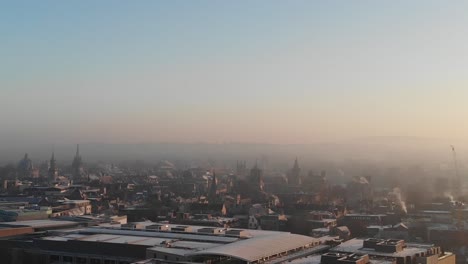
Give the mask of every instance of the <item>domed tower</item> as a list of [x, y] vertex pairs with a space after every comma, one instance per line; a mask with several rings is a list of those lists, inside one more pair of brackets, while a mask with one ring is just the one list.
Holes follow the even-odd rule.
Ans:
[[73, 174], [73, 178], [75, 179], [79, 179], [82, 177], [83, 177], [84, 172], [82, 159], [80, 154], [79, 151], [79, 144], [77, 144], [76, 153], [72, 163]]
[[28, 153], [25, 153], [24, 157], [18, 164], [18, 172], [20, 177], [29, 177], [32, 175], [33, 169], [33, 165], [32, 160], [28, 157]]

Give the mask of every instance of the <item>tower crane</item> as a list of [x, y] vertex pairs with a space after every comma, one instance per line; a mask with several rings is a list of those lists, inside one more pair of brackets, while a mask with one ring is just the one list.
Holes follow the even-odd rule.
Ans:
[[[459, 197], [461, 188], [460, 184], [461, 184], [459, 172], [458, 167], [457, 157], [456, 153], [455, 148], [452, 144], [451, 146], [453, 157], [455, 172], [455, 178], [453, 184], [453, 189], [457, 197], [458, 195]], [[456, 224], [457, 228], [460, 229], [464, 227], [463, 223], [462, 208], [463, 206], [456, 201], [455, 200], [455, 204]]]
[[457, 160], [457, 156], [454, 145], [451, 145], [452, 152], [454, 165], [455, 173], [453, 183], [453, 187], [454, 193], [456, 196], [460, 195], [460, 183], [461, 185], [460, 178], [458, 164]]

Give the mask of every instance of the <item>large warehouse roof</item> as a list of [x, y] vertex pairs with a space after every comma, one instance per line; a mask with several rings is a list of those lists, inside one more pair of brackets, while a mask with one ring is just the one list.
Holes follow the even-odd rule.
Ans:
[[262, 236], [259, 236], [229, 244], [225, 244], [220, 246], [192, 253], [191, 256], [208, 256], [215, 255], [231, 257], [249, 262], [253, 262], [265, 258], [276, 255], [280, 253], [303, 247], [317, 242], [316, 238], [282, 232], [277, 232], [274, 234], [270, 234]]

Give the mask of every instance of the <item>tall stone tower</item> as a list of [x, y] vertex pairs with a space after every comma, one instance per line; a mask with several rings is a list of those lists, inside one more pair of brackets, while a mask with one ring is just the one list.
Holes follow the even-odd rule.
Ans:
[[298, 160], [296, 157], [293, 168], [290, 171], [288, 175], [288, 184], [291, 185], [299, 185], [303, 182], [302, 181], [300, 174], [301, 170], [298, 164]]
[[258, 190], [263, 191], [264, 186], [263, 177], [263, 172], [262, 170], [258, 168], [258, 163], [256, 162], [255, 166], [251, 169], [249, 179], [250, 184], [251, 184]]
[[79, 179], [83, 177], [84, 172], [82, 159], [80, 154], [79, 151], [79, 144], [77, 144], [76, 153], [72, 163], [73, 174], [73, 178], [75, 179]]
[[52, 154], [49, 165], [48, 174], [49, 181], [52, 182], [56, 181], [58, 176], [58, 169], [56, 163], [55, 157], [53, 152]]
[[209, 191], [208, 196], [209, 201], [212, 202], [217, 199], [217, 181], [216, 174], [217, 173], [213, 172], [213, 177], [211, 182]]
[[31, 159], [29, 158], [28, 153], [25, 153], [24, 157], [18, 164], [18, 173], [20, 178], [33, 176], [32, 175], [33, 169], [33, 164]]
[[236, 172], [237, 176], [241, 177], [245, 177], [247, 173], [247, 170], [246, 161], [237, 161], [236, 164]]

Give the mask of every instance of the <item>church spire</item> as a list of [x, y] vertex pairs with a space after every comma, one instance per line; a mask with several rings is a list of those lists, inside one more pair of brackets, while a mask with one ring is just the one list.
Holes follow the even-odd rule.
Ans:
[[217, 180], [215, 171], [213, 171], [213, 176], [209, 192], [208, 197], [211, 203], [214, 199], [216, 199], [217, 191]]
[[250, 174], [249, 179], [251, 184], [253, 184], [256, 188], [258, 190], [263, 191], [264, 184], [263, 181], [263, 171], [259, 168], [258, 167], [258, 161], [256, 160], [255, 166], [250, 170]]
[[294, 167], [295, 169], [299, 169], [298, 161], [297, 156], [294, 163]]
[[19, 162], [18, 167], [19, 176], [24, 177], [30, 177], [33, 169], [33, 165], [31, 160], [28, 155], [28, 153], [25, 153], [24, 158]]
[[52, 155], [50, 160], [48, 173], [49, 179], [52, 182], [56, 180], [58, 176], [58, 170], [55, 158], [55, 155], [53, 151], [52, 154]]
[[82, 159], [80, 155], [79, 148], [79, 144], [77, 144], [76, 149], [76, 154], [74, 158], [72, 163], [73, 173], [73, 177], [76, 179], [80, 179], [83, 175], [83, 164]]
[[299, 185], [303, 182], [302, 181], [300, 174], [301, 170], [298, 163], [298, 159], [296, 156], [293, 167], [290, 171], [288, 177], [288, 184], [293, 185]]

